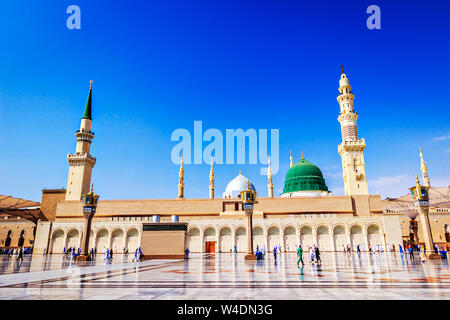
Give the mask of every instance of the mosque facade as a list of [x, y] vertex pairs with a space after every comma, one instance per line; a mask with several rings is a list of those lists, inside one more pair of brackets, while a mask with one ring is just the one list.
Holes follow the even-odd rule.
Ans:
[[[364, 251], [370, 246], [382, 247], [386, 251], [403, 244], [408, 235], [407, 220], [402, 205], [390, 199], [383, 201], [379, 195], [369, 195], [363, 152], [366, 146], [363, 138], [359, 138], [356, 124], [358, 116], [353, 106], [354, 97], [347, 77], [343, 70], [339, 82], [339, 94], [337, 98], [341, 109], [338, 118], [341, 128], [342, 141], [338, 148], [342, 161], [345, 196], [333, 195], [329, 190], [320, 168], [303, 157], [295, 163], [291, 152], [290, 167], [286, 174], [284, 188], [280, 197], [274, 197], [270, 159], [267, 177], [267, 197], [258, 196], [253, 215], [253, 246], [269, 250], [278, 245], [284, 251], [295, 251], [300, 243], [304, 248], [316, 245], [323, 251], [342, 251], [345, 246], [354, 247], [359, 244]], [[205, 199], [185, 199], [184, 194], [184, 168], [182, 159], [179, 170], [178, 193], [177, 199], [121, 200], [100, 200], [92, 224], [90, 247], [95, 247], [99, 253], [111, 247], [117, 254], [127, 250], [132, 253], [139, 246], [144, 223], [154, 221], [169, 222], [173, 219], [188, 223], [186, 246], [193, 252], [245, 252], [247, 246], [245, 215], [239, 193], [246, 188], [249, 179], [240, 173], [229, 183], [220, 197], [215, 197], [214, 168], [211, 162], [209, 180], [209, 197]], [[63, 248], [72, 247], [80, 248], [84, 229], [81, 195], [89, 191], [91, 176], [96, 160], [90, 153], [90, 147], [94, 137], [92, 130], [92, 83], [80, 127], [76, 134], [76, 152], [68, 155], [69, 171], [66, 189], [43, 190], [41, 208], [48, 221], [40, 220], [37, 224], [33, 253], [63, 253]], [[446, 195], [444, 200], [437, 208], [440, 220], [439, 229], [442, 223], [447, 228], [450, 223], [448, 207], [450, 196]], [[421, 153], [424, 181], [429, 184], [428, 173]], [[250, 189], [257, 190], [250, 181]]]

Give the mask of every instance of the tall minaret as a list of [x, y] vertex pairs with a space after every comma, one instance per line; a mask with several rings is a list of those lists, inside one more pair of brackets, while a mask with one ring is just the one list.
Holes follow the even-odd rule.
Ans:
[[363, 152], [366, 146], [363, 138], [359, 140], [356, 123], [359, 115], [354, 111], [353, 104], [354, 96], [351, 92], [351, 87], [344, 71], [343, 66], [341, 66], [342, 72], [338, 88], [340, 95], [336, 98], [340, 105], [340, 112], [338, 118], [341, 126], [342, 142], [338, 147], [338, 151], [341, 156], [342, 161], [345, 195], [354, 195], [369, 194], [368, 189]]
[[272, 173], [271, 164], [270, 155], [268, 158], [268, 169], [267, 173], [268, 181], [268, 196], [269, 198], [273, 198], [273, 188]]
[[292, 150], [290, 150], [290, 167], [294, 166], [293, 165], [293, 161]]
[[183, 155], [181, 155], [181, 161], [179, 173], [178, 191], [178, 199], [183, 199], [184, 197], [184, 176], [183, 159]]
[[213, 159], [211, 159], [211, 166], [209, 178], [209, 199], [214, 199], [214, 192], [215, 188], [214, 183], [214, 177], [213, 163]]
[[430, 187], [430, 180], [428, 176], [428, 172], [426, 164], [423, 158], [423, 153], [422, 155], [421, 149], [419, 149], [420, 153], [421, 163], [421, 168], [424, 184], [426, 187]]
[[91, 80], [89, 92], [84, 112], [81, 121], [80, 129], [75, 134], [77, 140], [76, 153], [68, 154], [67, 158], [69, 163], [69, 171], [66, 194], [66, 201], [73, 200], [80, 201], [82, 194], [88, 193], [90, 185], [92, 169], [96, 163], [96, 159], [90, 155], [90, 148], [93, 137], [94, 139], [94, 134], [91, 130], [92, 120], [92, 82]]

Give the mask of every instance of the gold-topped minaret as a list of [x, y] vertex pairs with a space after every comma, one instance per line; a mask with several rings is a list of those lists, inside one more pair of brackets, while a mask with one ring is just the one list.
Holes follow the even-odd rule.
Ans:
[[214, 181], [215, 175], [214, 177], [213, 163], [213, 159], [211, 159], [211, 165], [209, 179], [209, 199], [214, 199], [214, 189], [215, 191]]
[[426, 164], [423, 158], [423, 154], [422, 153], [421, 148], [419, 148], [421, 161], [421, 170], [423, 178], [424, 185], [429, 188], [430, 188], [430, 180], [428, 176], [428, 172]]
[[267, 173], [268, 181], [268, 196], [269, 198], [273, 198], [273, 185], [272, 174], [271, 163], [270, 156], [268, 156], [268, 169]]
[[293, 165], [293, 161], [292, 150], [290, 150], [290, 167], [294, 166]]
[[87, 194], [89, 191], [92, 169], [96, 163], [96, 159], [90, 155], [90, 149], [91, 143], [94, 137], [94, 133], [91, 131], [92, 121], [92, 86], [93, 82], [91, 79], [89, 92], [84, 112], [81, 121], [80, 130], [76, 131], [75, 135], [77, 139], [76, 153], [68, 154], [67, 158], [69, 165], [69, 172], [65, 199], [68, 201], [73, 200], [80, 201], [83, 194]]
[[363, 152], [366, 145], [364, 139], [359, 139], [356, 124], [359, 115], [354, 111], [353, 104], [354, 96], [351, 91], [351, 87], [341, 64], [341, 69], [342, 73], [340, 78], [338, 91], [341, 92], [337, 98], [340, 106], [340, 112], [338, 118], [341, 128], [342, 142], [338, 147], [338, 151], [342, 159], [343, 174], [345, 195], [368, 195], [368, 187]]
[[183, 199], [184, 197], [184, 176], [183, 159], [183, 155], [182, 153], [181, 158], [179, 174], [178, 191], [178, 199]]

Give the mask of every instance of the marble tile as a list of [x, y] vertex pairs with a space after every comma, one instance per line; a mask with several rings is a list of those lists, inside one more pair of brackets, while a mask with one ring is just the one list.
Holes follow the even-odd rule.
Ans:
[[203, 254], [192, 254], [189, 260], [156, 260], [141, 262], [132, 262], [129, 257], [117, 254], [112, 262], [105, 261], [102, 256], [91, 262], [76, 263], [60, 255], [38, 256], [26, 256], [21, 264], [14, 259], [8, 260], [6, 256], [0, 256], [0, 299], [81, 299], [85, 300], [98, 299], [166, 299], [170, 300], [187, 299], [236, 299], [240, 300], [259, 299], [269, 300], [280, 299], [346, 299], [435, 299], [450, 299], [450, 268], [447, 260], [434, 260], [424, 265], [418, 260], [412, 261], [407, 257], [392, 253], [366, 254], [322, 253], [322, 265], [306, 263], [304, 267], [297, 266], [296, 254], [284, 253], [275, 260], [272, 254], [261, 261], [246, 262], [243, 254], [224, 253], [215, 255]]

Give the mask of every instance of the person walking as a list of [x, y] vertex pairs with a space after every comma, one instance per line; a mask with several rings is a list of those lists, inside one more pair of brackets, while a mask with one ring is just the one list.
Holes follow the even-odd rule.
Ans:
[[311, 264], [314, 263], [315, 259], [315, 255], [314, 251], [312, 247], [309, 247], [310, 258], [310, 262]]
[[277, 249], [276, 245], [273, 249], [274, 258], [276, 261], [277, 255]]
[[318, 264], [321, 263], [320, 252], [318, 247], [316, 245], [315, 247], [315, 251], [316, 261]]
[[303, 252], [303, 250], [300, 244], [297, 251], [298, 260], [297, 262], [297, 266], [301, 261], [302, 265], [303, 267], [304, 265], [304, 263], [302, 258]]
[[421, 262], [426, 263], [428, 263], [428, 258], [426, 256], [425, 250], [421, 250], [420, 253]]
[[413, 247], [411, 246], [409, 246], [408, 250], [410, 257], [411, 260], [414, 260], [414, 254]]
[[20, 260], [22, 263], [23, 259], [23, 250], [24, 249], [20, 248], [19, 253], [17, 259], [18, 262]]
[[189, 252], [190, 252], [188, 248], [187, 247], [185, 251], [186, 259], [189, 259]]

